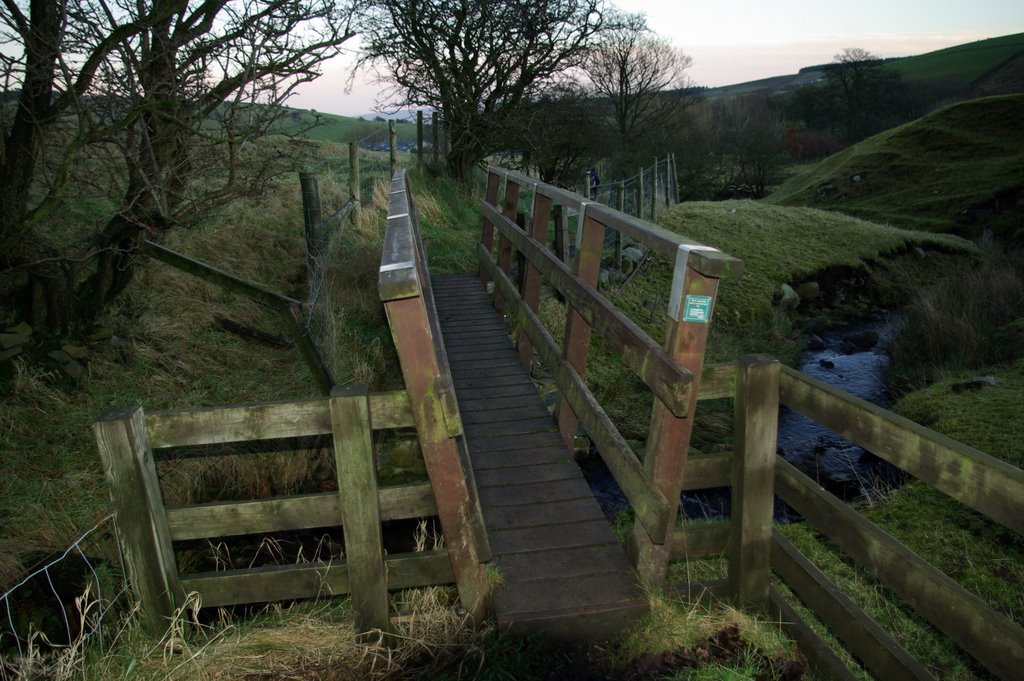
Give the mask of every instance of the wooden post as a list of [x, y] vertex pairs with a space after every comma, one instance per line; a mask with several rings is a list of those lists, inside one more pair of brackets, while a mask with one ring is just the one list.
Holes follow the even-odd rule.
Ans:
[[730, 593], [738, 606], [764, 608], [768, 605], [770, 577], [770, 561], [774, 504], [774, 476], [780, 393], [779, 388], [780, 365], [778, 361], [766, 355], [750, 355], [739, 358], [736, 373], [735, 413], [735, 443], [732, 472], [731, 521], [728, 580]]
[[361, 205], [360, 169], [358, 152], [359, 148], [357, 142], [349, 142], [349, 186], [350, 196], [360, 203], [354, 209], [352, 213], [352, 224], [357, 227], [361, 226], [361, 217], [362, 213]]
[[[515, 221], [521, 186], [512, 180], [506, 177], [505, 195], [503, 205], [503, 215], [511, 220]], [[502, 272], [508, 275], [510, 271], [512, 256], [512, 244], [503, 236], [499, 236], [498, 265]], [[499, 315], [504, 314], [505, 304], [501, 296], [495, 291], [494, 306]]]
[[[574, 265], [575, 274], [588, 284], [596, 287], [600, 272], [601, 251], [603, 244], [605, 225], [585, 216], [585, 202], [582, 206], [577, 229], [583, 232], [577, 239], [578, 245]], [[564, 337], [563, 356], [569, 363], [580, 377], [584, 377], [592, 328], [570, 304], [568, 312]], [[566, 400], [559, 396], [557, 411], [557, 419], [561, 436], [569, 449], [573, 450], [579, 419]]]
[[439, 116], [436, 110], [432, 112], [432, 128], [431, 132], [432, 136], [432, 161], [434, 165], [438, 165], [440, 148], [439, 150]]
[[670, 156], [671, 160], [671, 174], [674, 201], [677, 205], [680, 201], [679, 194], [679, 188], [675, 156], [673, 152]]
[[149, 444], [143, 409], [135, 408], [109, 410], [94, 422], [93, 427], [119, 529], [119, 535], [129, 579], [141, 609], [141, 619], [146, 630], [155, 636], [162, 636], [168, 629], [176, 610], [184, 601], [153, 454]]
[[[614, 240], [614, 265], [617, 271], [622, 272], [622, 261], [623, 239], [621, 231], [616, 228]], [[617, 197], [617, 210], [624, 213], [625, 199], [625, 181], [620, 181], [618, 186]]]
[[313, 173], [303, 171], [299, 174], [303, 208], [306, 248], [307, 278], [308, 286], [314, 286], [319, 268], [316, 260], [322, 251], [321, 244], [317, 229], [322, 219], [318, 177]]
[[423, 113], [421, 110], [417, 112], [417, 167], [422, 170], [424, 157], [423, 151], [424, 141], [424, 124]]
[[642, 167], [639, 172], [639, 181], [637, 187], [636, 218], [643, 219], [643, 210], [645, 201], [644, 198], [644, 170]]
[[[485, 200], [488, 204], [497, 207], [497, 198], [499, 190], [500, 176], [495, 173], [489, 173], [488, 176]], [[483, 223], [483, 227], [480, 241], [488, 253], [492, 253], [494, 237], [494, 225], [484, 217]], [[488, 279], [486, 268], [481, 264], [479, 268], [479, 275], [482, 284], [486, 286]]]
[[[546, 245], [548, 226], [550, 219], [552, 200], [548, 197], [539, 194], [535, 194], [533, 214], [531, 218], [530, 236], [543, 247]], [[536, 312], [539, 306], [542, 276], [539, 270], [527, 260], [523, 282], [523, 295], [524, 303], [532, 310]], [[520, 326], [517, 345], [520, 358], [525, 368], [530, 369], [533, 347], [524, 327]]]
[[439, 394], [439, 367], [436, 347], [432, 338], [423, 296], [385, 301], [385, 307], [414, 416], [422, 452], [433, 492], [453, 574], [462, 604], [473, 618], [481, 619], [490, 607], [489, 598], [490, 586], [481, 564], [482, 557], [475, 541], [474, 519], [479, 518], [471, 497], [459, 447], [465, 445], [463, 440], [450, 436], [445, 418], [444, 396]]
[[567, 217], [566, 212], [561, 204], [553, 206], [552, 213], [552, 217], [554, 224], [554, 236], [555, 254], [563, 263], [568, 263], [569, 259], [568, 251], [567, 222]]
[[390, 633], [387, 575], [384, 560], [379, 501], [369, 408], [369, 395], [366, 386], [337, 387], [331, 393], [330, 408], [339, 497], [341, 506], [346, 560], [350, 583], [350, 590], [356, 633], [363, 633], [378, 630], [384, 633]]
[[[719, 282], [717, 278], [703, 275], [690, 265], [691, 249], [680, 245], [676, 260], [668, 317], [668, 326], [664, 349], [676, 362], [693, 374], [689, 408], [686, 417], [677, 417], [657, 398], [654, 403], [644, 465], [645, 472], [654, 485], [670, 500], [679, 500], [683, 481], [682, 476], [690, 443], [707, 341]], [[673, 532], [669, 532], [664, 544], [655, 544], [641, 525], [636, 522], [627, 544], [627, 549], [641, 578], [651, 585], [658, 586], [664, 582], [671, 553]], [[670, 527], [674, 527], [678, 510], [678, 503], [671, 505]]]
[[665, 192], [665, 203], [666, 207], [670, 207], [672, 202], [671, 201], [670, 176], [670, 157], [666, 155], [665, 166], [663, 174], [664, 179], [663, 184]]
[[656, 217], [658, 174], [658, 163], [656, 158], [654, 165], [652, 168], [652, 185], [650, 195], [650, 222], [655, 222]]
[[389, 137], [390, 159], [389, 168], [390, 166], [390, 175], [393, 176], [397, 169], [398, 164], [397, 157], [397, 138], [396, 125], [394, 119], [390, 119], [388, 122]]

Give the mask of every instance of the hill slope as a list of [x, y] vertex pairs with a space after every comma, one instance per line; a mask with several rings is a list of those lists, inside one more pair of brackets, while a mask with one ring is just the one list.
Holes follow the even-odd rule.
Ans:
[[872, 221], [916, 229], [969, 234], [988, 228], [1011, 241], [1024, 242], [1024, 212], [1020, 203], [1024, 194], [1024, 121], [1019, 113], [1024, 110], [1024, 95], [1008, 95], [968, 101], [946, 107], [920, 119], [873, 136], [810, 167], [788, 180], [764, 201], [771, 204], [809, 206], [848, 213]]

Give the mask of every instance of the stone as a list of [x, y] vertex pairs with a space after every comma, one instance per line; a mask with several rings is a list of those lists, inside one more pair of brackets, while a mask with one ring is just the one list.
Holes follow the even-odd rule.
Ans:
[[820, 287], [818, 283], [814, 281], [809, 281], [798, 284], [795, 290], [797, 294], [802, 300], [813, 299], [817, 298], [820, 294]]
[[79, 380], [85, 375], [86, 371], [85, 367], [70, 356], [66, 352], [58, 350], [49, 352], [48, 356], [59, 364], [62, 371], [75, 380]]
[[804, 332], [818, 336], [821, 336], [827, 329], [829, 325], [829, 321], [827, 317], [823, 316], [818, 316], [805, 320], [803, 327]]
[[826, 349], [827, 346], [823, 339], [817, 335], [813, 334], [809, 336], [806, 348], [812, 351], [818, 351]]
[[75, 360], [82, 360], [88, 357], [88, 350], [83, 347], [69, 344], [65, 344], [60, 349]]
[[854, 183], [858, 183], [863, 180], [862, 175], [858, 174], [853, 176], [852, 175], [851, 179]]
[[877, 331], [869, 330], [849, 334], [844, 337], [844, 342], [852, 344], [859, 350], [868, 350], [874, 347], [879, 341], [879, 335]]
[[6, 350], [0, 351], [0, 362], [6, 362], [22, 352], [22, 346], [15, 346], [11, 348]]
[[834, 362], [825, 359], [821, 359], [818, 363], [823, 368], [827, 369], [831, 369], [835, 368]]
[[113, 335], [112, 329], [105, 327], [96, 327], [84, 336], [84, 339], [90, 342], [96, 342], [110, 339]]
[[18, 333], [0, 333], [0, 350], [7, 350], [14, 347], [23, 346], [29, 343], [31, 339], [30, 336]]
[[779, 306], [781, 310], [794, 309], [799, 306], [800, 297], [792, 287], [787, 284], [783, 283], [780, 288], [780, 293], [781, 297], [779, 302]]
[[33, 329], [27, 322], [20, 322], [19, 324], [5, 328], [5, 332], [14, 334], [18, 334], [26, 336], [31, 336], [33, 333]]
[[623, 249], [622, 254], [623, 259], [631, 262], [635, 264], [639, 262], [643, 257], [643, 252], [641, 249], [634, 247], [628, 247]]

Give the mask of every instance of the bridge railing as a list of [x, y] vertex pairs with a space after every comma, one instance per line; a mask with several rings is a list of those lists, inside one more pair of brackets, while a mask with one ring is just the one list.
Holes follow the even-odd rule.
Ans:
[[[534, 350], [554, 376], [559, 393], [557, 419], [561, 435], [570, 448], [581, 423], [636, 512], [637, 520], [629, 550], [641, 576], [654, 584], [663, 581], [671, 547], [679, 497], [710, 324], [720, 277], [739, 275], [742, 265], [737, 259], [578, 195], [503, 168], [489, 167], [486, 195], [481, 203], [483, 229], [478, 247], [481, 281], [495, 281], [495, 307], [512, 315], [519, 328], [517, 341], [521, 360], [528, 367]], [[597, 291], [605, 232], [610, 229], [637, 241], [645, 248], [674, 259], [675, 270], [667, 314], [669, 329], [664, 345], [659, 345]], [[653, 391], [655, 399], [646, 455], [642, 464], [585, 384], [584, 378], [592, 331], [598, 332], [618, 355]], [[556, 203], [563, 215], [571, 210], [578, 214], [575, 257], [570, 268], [546, 248], [551, 212]], [[537, 316], [543, 278], [565, 298], [568, 306], [563, 345], [559, 346]], [[533, 204], [526, 229], [516, 223], [518, 202], [524, 189], [533, 191]], [[518, 287], [509, 276], [515, 253], [521, 256], [522, 278]]]
[[[166, 631], [189, 594], [197, 593], [201, 606], [219, 606], [350, 594], [358, 631], [389, 630], [387, 590], [452, 583], [452, 574], [446, 550], [384, 556], [381, 521], [428, 517], [438, 514], [429, 483], [378, 487], [371, 431], [411, 427], [415, 423], [406, 391], [369, 394], [364, 385], [335, 389], [331, 397], [297, 402], [268, 403], [145, 413], [141, 407], [111, 410], [95, 420], [94, 430], [118, 521], [128, 577], [140, 606], [144, 625], [157, 636]], [[270, 440], [283, 449], [287, 438], [332, 435], [338, 490], [333, 492], [165, 507], [157, 466], [158, 461], [186, 450], [189, 456], [219, 456], [231, 452], [209, 446]], [[287, 565], [181, 574], [174, 543], [335, 526], [344, 528], [344, 558]]]
[[449, 366], [436, 310], [416, 208], [409, 191], [404, 169], [394, 173], [390, 188], [389, 209], [378, 282], [379, 293], [385, 309], [414, 415], [418, 438], [435, 497], [437, 508], [461, 602], [474, 617], [484, 615], [490, 588], [481, 564], [490, 558], [490, 551]]
[[687, 488], [731, 486], [732, 516], [728, 522], [687, 523], [676, 530], [674, 559], [727, 555], [729, 567], [727, 592], [741, 604], [771, 607], [815, 664], [832, 678], [854, 679], [822, 639], [813, 632], [773, 585], [772, 570], [877, 679], [932, 679], [932, 673], [846, 595], [773, 526], [774, 497], [781, 498], [867, 572], [907, 603], [917, 613], [1000, 679], [1016, 679], [1024, 665], [1024, 628], [982, 601], [775, 453], [775, 439], [779, 405], [790, 407], [1018, 534], [1024, 532], [1024, 471], [764, 357], [744, 357], [734, 366], [715, 366], [715, 388], [702, 393], [701, 398], [725, 397], [730, 383], [736, 387], [736, 453], [691, 458], [686, 469]]

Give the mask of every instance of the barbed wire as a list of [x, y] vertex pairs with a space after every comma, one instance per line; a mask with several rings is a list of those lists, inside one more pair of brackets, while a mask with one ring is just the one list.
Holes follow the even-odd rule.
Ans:
[[[124, 559], [117, 537], [119, 532], [114, 514], [109, 514], [84, 533], [58, 556], [26, 575], [0, 595], [0, 601], [3, 605], [6, 626], [15, 643], [20, 658], [27, 655], [26, 647], [30, 648], [37, 618], [33, 617], [29, 620], [26, 631], [19, 631], [12, 612], [12, 601], [17, 601], [18, 593], [23, 589], [29, 589], [43, 575], [57, 605], [53, 609], [59, 611], [68, 646], [91, 637], [94, 633], [101, 650], [106, 646], [103, 637], [104, 621], [109, 611], [128, 590], [125, 578]], [[84, 586], [83, 593], [76, 597], [76, 602], [94, 587], [98, 606], [89, 631], [80, 631], [74, 634], [63, 599], [55, 584], [51, 571], [76, 554], [86, 564], [92, 580]], [[108, 599], [104, 599], [102, 580], [93, 562], [95, 558], [90, 558], [82, 548], [86, 542], [109, 523], [114, 542], [117, 547], [117, 573], [114, 578], [121, 584]], [[0, 678], [6, 678], [8, 663], [4, 660], [0, 665]], [[33, 601], [32, 608], [39, 608], [40, 603]], [[84, 626], [88, 618], [83, 617], [81, 621]], [[5, 636], [0, 628], [0, 641]]]

